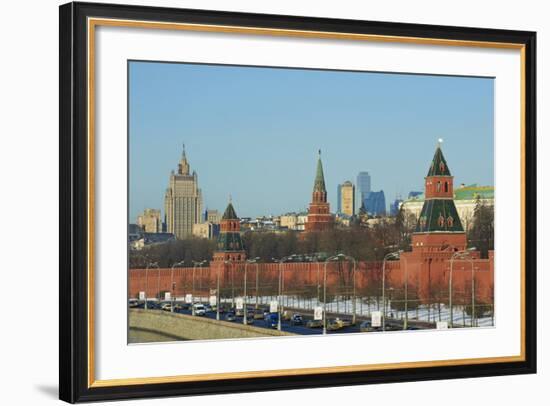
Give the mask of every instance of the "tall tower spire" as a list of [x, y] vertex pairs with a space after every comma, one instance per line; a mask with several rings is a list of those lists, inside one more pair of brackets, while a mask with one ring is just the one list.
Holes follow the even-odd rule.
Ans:
[[178, 174], [181, 175], [189, 175], [190, 173], [190, 166], [186, 157], [185, 146], [184, 142], [182, 145], [182, 153], [180, 161], [178, 165]]
[[333, 219], [330, 210], [329, 204], [327, 201], [327, 194], [321, 157], [321, 150], [319, 149], [318, 154], [318, 158], [312, 196], [312, 200], [309, 207], [308, 216], [308, 220], [306, 224], [306, 231], [323, 231], [332, 228], [333, 224]]
[[321, 158], [321, 150], [319, 150], [319, 154], [316, 171], [316, 175], [314, 183], [314, 187], [313, 192], [321, 192], [326, 194], [326, 190], [324, 176], [323, 168]]

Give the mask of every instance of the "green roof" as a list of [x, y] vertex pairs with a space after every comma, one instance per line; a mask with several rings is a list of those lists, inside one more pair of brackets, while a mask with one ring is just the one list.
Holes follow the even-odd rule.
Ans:
[[238, 232], [223, 232], [219, 234], [217, 241], [217, 251], [243, 251], [243, 245], [240, 233]]
[[464, 232], [462, 225], [453, 200], [449, 199], [431, 199], [425, 201], [416, 227], [415, 232]]
[[238, 219], [236, 212], [231, 202], [230, 202], [227, 207], [222, 218], [224, 220], [234, 220]]
[[[482, 199], [494, 199], [494, 186], [479, 186], [476, 184], [466, 186], [457, 188], [454, 189], [454, 200], [476, 200], [478, 196]], [[405, 201], [423, 201], [425, 197], [424, 193], [412, 198]]]
[[427, 176], [451, 176], [450, 171], [447, 164], [442, 152], [441, 148], [438, 144], [433, 159], [428, 172]]
[[320, 155], [317, 164], [316, 174], [314, 186], [313, 192], [326, 192], [323, 169], [321, 160]]

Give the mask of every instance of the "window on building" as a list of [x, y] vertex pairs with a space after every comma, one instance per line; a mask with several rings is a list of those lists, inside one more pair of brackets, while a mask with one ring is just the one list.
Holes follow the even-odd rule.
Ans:
[[436, 191], [439, 192], [441, 191], [441, 183], [442, 182], [438, 181], [436, 187]]
[[445, 182], [444, 186], [444, 190], [447, 194], [448, 190], [448, 182]]

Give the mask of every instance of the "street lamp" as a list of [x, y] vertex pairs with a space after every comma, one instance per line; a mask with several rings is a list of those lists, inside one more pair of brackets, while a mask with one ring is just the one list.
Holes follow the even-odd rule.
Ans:
[[387, 260], [391, 259], [395, 259], [399, 258], [400, 251], [397, 251], [386, 254], [383, 259], [382, 278], [382, 302], [383, 306], [382, 323], [382, 330], [385, 331], [386, 313], [385, 289], [385, 265]]
[[283, 280], [284, 282], [282, 275], [282, 264], [290, 257], [286, 256], [288, 257], [284, 257], [279, 260], [272, 258], [273, 261], [279, 264], [279, 268], [278, 289], [278, 301], [277, 305], [278, 315], [278, 323], [277, 328], [280, 332], [281, 330], [282, 307], [282, 290]]
[[[205, 260], [201, 261], [191, 261], [193, 262], [192, 281], [192, 298], [193, 298], [192, 302], [194, 302], [195, 292], [195, 270], [197, 266], [201, 267], [202, 269], [202, 265], [207, 261]], [[193, 303], [192, 304], [192, 314], [194, 317], [195, 313], [195, 307]]]
[[472, 278], [472, 307], [471, 326], [474, 327], [475, 309], [475, 302], [474, 279], [474, 266], [473, 259], [470, 253], [475, 250], [475, 247], [471, 247], [470, 249], [454, 252], [450, 261], [449, 288], [449, 300], [450, 322], [450, 326], [452, 329], [453, 323], [452, 286], [453, 270], [454, 259], [458, 259], [466, 260], [470, 261], [471, 266]]
[[[246, 301], [247, 295], [247, 267], [249, 263], [256, 263], [259, 258], [260, 257], [257, 257], [252, 259], [246, 260], [245, 264], [244, 273], [244, 295], [243, 302], [244, 311], [243, 324], [247, 325], [247, 299]], [[256, 288], [257, 290], [257, 286], [256, 284]], [[256, 275], [257, 277], [257, 272]]]
[[[231, 271], [232, 289], [232, 307], [234, 308], [235, 303], [234, 302], [234, 295], [233, 276], [233, 261], [230, 259], [228, 259], [224, 261], [225, 266], [230, 265], [231, 267]], [[224, 270], [225, 272], [225, 268], [224, 266]]]
[[327, 333], [326, 323], [327, 319], [326, 314], [326, 295], [327, 273], [327, 265], [329, 261], [335, 261], [339, 259], [339, 255], [343, 255], [342, 254], [338, 254], [327, 258], [325, 261], [324, 267], [323, 286], [323, 334], [326, 335]]
[[171, 267], [171, 296], [172, 300], [171, 311], [172, 313], [174, 311], [175, 297], [175, 292], [174, 273], [174, 268], [177, 267], [183, 267], [185, 266], [184, 262], [186, 261], [182, 260], [173, 264]]
[[149, 262], [146, 267], [146, 279], [145, 298], [145, 305], [144, 307], [146, 311], [148, 308], [147, 292], [148, 290], [148, 272], [149, 268], [155, 268], [159, 269], [159, 267], [157, 263], [155, 262]]
[[220, 321], [220, 268], [218, 265], [217, 270], [217, 278], [216, 297], [216, 320]]

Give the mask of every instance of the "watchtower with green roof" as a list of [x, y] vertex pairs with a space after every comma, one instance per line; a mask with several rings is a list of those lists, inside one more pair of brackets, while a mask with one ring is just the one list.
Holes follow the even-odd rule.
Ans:
[[240, 220], [237, 215], [232, 202], [230, 201], [224, 213], [220, 223], [220, 233], [218, 237], [216, 251], [214, 254], [214, 261], [230, 261], [235, 262], [244, 261], [246, 257], [240, 231]]
[[425, 180], [425, 200], [413, 236], [413, 249], [420, 247], [428, 249], [446, 246], [458, 251], [466, 248], [466, 236], [453, 199], [453, 177], [443, 154], [440, 140], [437, 146]]
[[334, 224], [334, 220], [330, 212], [330, 207], [327, 198], [327, 194], [321, 157], [321, 152], [319, 149], [319, 152], [312, 196], [312, 200], [309, 206], [308, 215], [308, 219], [305, 225], [305, 231], [310, 232], [330, 230]]

